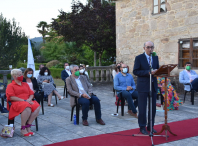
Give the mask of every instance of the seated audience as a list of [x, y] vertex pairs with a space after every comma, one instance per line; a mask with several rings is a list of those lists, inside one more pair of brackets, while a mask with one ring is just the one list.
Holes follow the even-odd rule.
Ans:
[[[168, 78], [167, 87], [167, 93], [168, 97], [167, 102], [167, 109], [170, 110], [178, 110], [178, 108], [182, 103], [177, 94], [176, 91], [172, 85], [170, 80]], [[158, 87], [160, 87], [161, 93], [164, 98], [165, 96], [165, 78], [163, 77], [157, 77]], [[158, 93], [160, 92], [159, 90]]]
[[0, 104], [0, 110], [2, 114], [6, 114], [10, 112], [4, 107]]
[[40, 72], [40, 70], [45, 66], [42, 64], [39, 65], [39, 70], [37, 70], [34, 72], [34, 76], [37, 80], [37, 78]]
[[33, 69], [31, 68], [27, 68], [24, 73], [23, 83], [24, 82], [25, 82], [29, 85], [30, 89], [34, 92], [34, 96], [37, 102], [40, 104], [40, 96], [38, 92], [39, 88], [36, 78], [33, 77]]
[[48, 106], [52, 107], [55, 105], [51, 104], [51, 102], [53, 92], [58, 96], [59, 100], [60, 100], [66, 97], [64, 97], [59, 94], [54, 85], [54, 81], [51, 75], [50, 71], [47, 67], [43, 67], [41, 70], [39, 75], [37, 79], [38, 84], [40, 84], [44, 86], [43, 91], [44, 91], [44, 95], [48, 95]]
[[[86, 72], [86, 68], [85, 64], [79, 64], [83, 66], [84, 70], [84, 72], [87, 76], [89, 79], [89, 75], [87, 71]], [[88, 66], [88, 65], [87, 64], [87, 66]]]
[[114, 70], [112, 70], [112, 74], [113, 78], [114, 79], [116, 75], [120, 72], [120, 63], [117, 63]]
[[180, 71], [179, 78], [179, 82], [183, 84], [184, 84], [184, 88], [184, 90], [189, 91], [190, 91], [190, 85], [185, 85], [185, 84], [189, 83], [187, 84], [191, 84], [193, 91], [194, 89], [197, 93], [198, 91], [198, 77], [197, 73], [193, 70], [191, 70], [191, 64], [190, 62], [186, 62], [185, 65], [185, 71], [184, 69], [181, 73]]
[[27, 83], [23, 82], [22, 83], [23, 79], [22, 71], [19, 69], [13, 69], [11, 72], [11, 74], [14, 80], [8, 85], [6, 91], [7, 101], [7, 108], [8, 106], [9, 108], [9, 104], [8, 102], [11, 102], [12, 105], [11, 105], [10, 109], [8, 108], [9, 112], [9, 119], [12, 120], [17, 116], [20, 114], [21, 114], [21, 134], [24, 136], [30, 136], [35, 134], [31, 131], [31, 129], [32, 123], [38, 115], [40, 110], [40, 106], [37, 101], [33, 100], [34, 94], [34, 92], [32, 91]]
[[65, 82], [66, 82], [66, 78], [70, 76], [71, 74], [71, 72], [69, 68], [69, 63], [65, 63], [64, 66], [64, 68], [66, 69], [62, 70], [61, 75], [61, 79]]
[[[121, 72], [116, 75], [114, 79], [114, 88], [117, 92], [118, 97], [120, 98], [120, 93], [122, 93], [122, 97], [123, 97], [127, 100], [129, 109], [128, 108], [128, 113], [133, 116], [137, 118], [137, 111], [136, 109], [138, 105], [138, 92], [134, 90], [136, 89], [136, 88], [134, 80], [131, 74], [127, 73], [128, 71], [127, 65], [125, 64], [123, 64], [120, 66]], [[135, 103], [134, 101], [133, 103], [133, 99], [136, 99]]]
[[67, 88], [70, 95], [70, 104], [72, 108], [75, 104], [75, 97], [77, 97], [78, 104], [82, 105], [82, 118], [84, 127], [89, 125], [87, 121], [89, 108], [90, 103], [94, 104], [95, 113], [96, 117], [96, 122], [102, 125], [106, 125], [105, 124], [101, 118], [101, 107], [99, 99], [93, 94], [92, 87], [85, 76], [84, 75], [80, 75], [79, 68], [77, 65], [71, 65], [70, 67], [72, 74], [71, 76], [66, 79]]

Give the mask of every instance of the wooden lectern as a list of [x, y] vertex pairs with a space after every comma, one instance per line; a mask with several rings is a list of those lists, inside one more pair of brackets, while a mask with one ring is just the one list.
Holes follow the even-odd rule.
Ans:
[[168, 130], [172, 135], [177, 136], [177, 135], [173, 133], [170, 129], [170, 127], [167, 123], [167, 79], [168, 77], [172, 77], [174, 76], [170, 76], [170, 72], [178, 65], [176, 64], [167, 64], [169, 65], [164, 65], [159, 68], [155, 73], [154, 75], [158, 77], [165, 77], [165, 95], [164, 99], [165, 105], [164, 109], [165, 111], [165, 123], [162, 127], [161, 131], [155, 134], [157, 135], [161, 134], [165, 129], [166, 139], [166, 141], [168, 137], [167, 132]]

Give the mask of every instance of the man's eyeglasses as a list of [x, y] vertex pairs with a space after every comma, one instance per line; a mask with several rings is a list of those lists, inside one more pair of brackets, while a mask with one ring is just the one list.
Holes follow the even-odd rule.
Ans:
[[154, 49], [154, 46], [147, 46], [144, 48], [149, 49]]
[[79, 69], [75, 69], [74, 71], [79, 71]]

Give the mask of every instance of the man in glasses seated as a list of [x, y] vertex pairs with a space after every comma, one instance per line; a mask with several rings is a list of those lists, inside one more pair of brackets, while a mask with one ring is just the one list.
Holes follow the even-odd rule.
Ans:
[[[139, 111], [138, 118], [138, 123], [140, 128], [140, 132], [143, 134], [147, 135], [148, 133], [146, 130], [146, 124], [147, 124], [147, 130], [150, 131], [151, 129], [152, 128], [152, 132], [155, 133], [157, 133], [157, 131], [153, 129], [154, 125], [156, 110], [156, 100], [158, 88], [157, 82], [157, 78], [154, 75], [157, 69], [159, 69], [159, 63], [158, 56], [152, 56], [151, 52], [152, 53], [154, 49], [154, 43], [150, 41], [144, 43], [144, 47], [143, 47], [145, 52], [144, 53], [137, 56], [136, 56], [134, 65], [133, 74], [137, 76], [137, 81], [138, 101], [138, 107]], [[150, 127], [150, 108], [148, 108], [148, 125], [147, 123], [146, 116], [147, 101], [147, 97], [149, 97], [150, 93], [150, 82], [151, 84], [152, 98], [152, 121], [151, 125], [152, 127]], [[150, 74], [152, 74], [151, 78], [151, 82], [150, 81]]]
[[[121, 96], [127, 100], [128, 104], [128, 113], [136, 118], [138, 118], [137, 114], [137, 110], [136, 109], [138, 105], [138, 92], [134, 90], [136, 89], [136, 88], [134, 80], [131, 74], [127, 73], [128, 71], [127, 65], [125, 64], [121, 64], [120, 68], [121, 72], [120, 72], [115, 76], [114, 81], [114, 88], [117, 92], [118, 97], [121, 98]], [[132, 99], [136, 99], [134, 103]]]
[[189, 91], [190, 91], [190, 87], [189, 85], [185, 85], [186, 84], [190, 84], [192, 85], [192, 89], [196, 91], [197, 93], [198, 91], [198, 77], [197, 73], [193, 70], [191, 70], [192, 66], [191, 68], [191, 64], [190, 62], [186, 62], [185, 65], [185, 71], [184, 69], [181, 73], [180, 71], [179, 78], [179, 82], [183, 84], [184, 84], [184, 89], [184, 90]]
[[96, 122], [102, 125], [105, 125], [104, 121], [101, 118], [101, 107], [99, 99], [93, 93], [91, 84], [89, 83], [87, 79], [84, 75], [80, 75], [79, 68], [77, 65], [70, 65], [70, 69], [72, 73], [72, 75], [67, 78], [66, 81], [67, 88], [70, 95], [70, 104], [72, 108], [76, 103], [75, 102], [75, 97], [79, 98], [77, 100], [77, 101], [82, 107], [82, 117], [84, 127], [89, 125], [87, 120], [90, 103], [94, 104], [95, 115], [96, 117]]

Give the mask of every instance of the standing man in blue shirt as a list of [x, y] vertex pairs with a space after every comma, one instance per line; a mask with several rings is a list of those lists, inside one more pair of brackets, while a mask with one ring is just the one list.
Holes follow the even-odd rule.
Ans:
[[[156, 100], [158, 87], [157, 86], [157, 78], [154, 76], [153, 75], [159, 67], [159, 63], [158, 56], [152, 56], [151, 53], [153, 52], [154, 48], [154, 43], [150, 41], [149, 41], [145, 43], [144, 42], [144, 47], [143, 47], [145, 52], [144, 53], [137, 56], [136, 55], [135, 62], [133, 72], [134, 75], [138, 76], [137, 81], [137, 89], [139, 97], [138, 98], [139, 102], [138, 103], [139, 114], [138, 117], [138, 121], [141, 133], [147, 135], [148, 133], [146, 130], [146, 124], [147, 126], [147, 130], [150, 131], [152, 127], [152, 131], [153, 133], [157, 133], [157, 131], [153, 129], [154, 125], [155, 116], [156, 112]], [[149, 97], [150, 85], [150, 74], [152, 74], [152, 120], [152, 126], [151, 128], [150, 125], [150, 108], [148, 108], [148, 125], [147, 122], [146, 117], [147, 101], [147, 97]], [[151, 71], [150, 73], [150, 69], [151, 67]]]
[[[136, 89], [136, 88], [134, 80], [131, 74], [127, 73], [128, 71], [127, 65], [125, 64], [121, 64], [120, 68], [121, 72], [120, 72], [115, 76], [114, 81], [114, 88], [117, 92], [118, 97], [120, 98], [120, 93], [122, 93], [122, 97], [123, 97], [127, 100], [129, 108], [128, 113], [133, 116], [137, 118], [137, 110], [136, 110], [138, 103], [138, 92], [134, 90]], [[133, 99], [136, 99], [135, 103], [134, 101], [133, 103]]]

